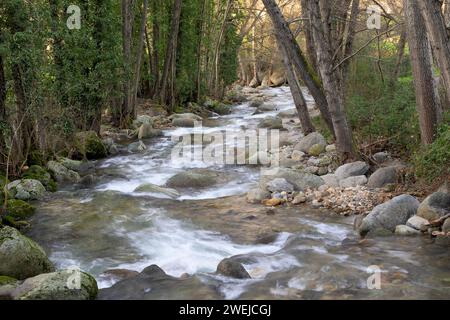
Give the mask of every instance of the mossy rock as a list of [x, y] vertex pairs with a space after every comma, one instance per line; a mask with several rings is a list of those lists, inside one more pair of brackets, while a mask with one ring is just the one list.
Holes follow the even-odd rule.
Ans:
[[14, 278], [7, 276], [0, 276], [0, 287], [6, 285], [14, 284], [18, 282], [18, 280]]
[[106, 157], [108, 153], [107, 154], [107, 149], [101, 140], [98, 136], [94, 131], [89, 131], [85, 132], [80, 132], [75, 135], [75, 145], [77, 152], [81, 154], [83, 158], [91, 160], [101, 159]]
[[312, 156], [318, 156], [323, 153], [325, 152], [325, 146], [322, 144], [315, 144], [308, 150], [308, 154]]
[[42, 167], [38, 165], [33, 165], [21, 176], [25, 179], [31, 179], [40, 181], [45, 187], [47, 191], [54, 192], [56, 192], [57, 188], [56, 182], [52, 179], [51, 175], [47, 170]]
[[12, 199], [7, 201], [7, 208], [8, 216], [12, 217], [15, 221], [25, 220], [26, 219], [33, 215], [35, 211], [35, 207], [24, 201], [16, 199]]

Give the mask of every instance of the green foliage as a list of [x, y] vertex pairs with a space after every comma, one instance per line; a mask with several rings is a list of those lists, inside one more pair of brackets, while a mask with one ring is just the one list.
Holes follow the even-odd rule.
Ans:
[[447, 114], [446, 121], [439, 129], [437, 138], [432, 144], [418, 151], [414, 157], [414, 164], [416, 175], [420, 178], [422, 178], [429, 182], [431, 182], [437, 178], [449, 177], [450, 173], [450, 114]]

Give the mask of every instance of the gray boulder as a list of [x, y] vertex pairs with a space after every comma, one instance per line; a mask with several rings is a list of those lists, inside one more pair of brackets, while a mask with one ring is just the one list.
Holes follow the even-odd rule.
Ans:
[[339, 187], [339, 181], [335, 174], [328, 174], [321, 176], [321, 177], [325, 183], [325, 185], [332, 187]]
[[350, 177], [355, 176], [359, 176], [364, 175], [368, 172], [369, 168], [369, 165], [364, 162], [360, 161], [359, 161], [351, 163], [345, 164], [341, 166], [335, 171], [335, 175], [337, 176], [338, 180], [343, 180]]
[[359, 176], [355, 176], [349, 177], [340, 181], [339, 184], [339, 186], [344, 188], [361, 186], [367, 184], [367, 177], [363, 175]]
[[173, 125], [177, 127], [193, 127], [195, 126], [195, 122], [201, 122], [203, 119], [199, 116], [192, 113], [186, 113], [182, 114], [175, 114], [168, 118], [171, 120]]
[[43, 249], [35, 242], [21, 234], [15, 229], [6, 226], [0, 229], [0, 275], [12, 277], [21, 280], [47, 272], [52, 272], [54, 268]]
[[298, 116], [298, 113], [296, 109], [289, 109], [291, 110], [287, 110], [279, 112], [277, 116], [281, 118], [294, 118]]
[[427, 197], [420, 205], [418, 209], [417, 215], [429, 221], [432, 221], [438, 219], [443, 216], [450, 213], [450, 194], [446, 190], [442, 190], [434, 193]]
[[259, 184], [262, 189], [267, 190], [267, 184], [271, 181], [277, 178], [282, 178], [294, 186], [294, 191], [304, 191], [309, 188], [316, 189], [325, 183], [321, 177], [302, 171], [286, 168], [281, 168], [264, 170], [262, 173]]
[[265, 118], [259, 123], [258, 128], [277, 129], [283, 129], [283, 127], [282, 118], [270, 116]]
[[162, 135], [162, 131], [158, 129], [154, 129], [151, 124], [144, 123], [139, 129], [138, 132], [138, 140], [147, 139], [158, 137]]
[[379, 169], [372, 174], [369, 178], [368, 182], [368, 186], [372, 188], [381, 188], [389, 184], [395, 184], [397, 181], [397, 167], [385, 167]]
[[385, 152], [378, 152], [373, 155], [373, 159], [379, 164], [381, 164], [385, 162], [390, 159], [390, 157], [389, 153]]
[[294, 190], [294, 186], [287, 181], [286, 179], [282, 178], [277, 178], [267, 183], [267, 188], [270, 192], [274, 193], [279, 192], [284, 192], [282, 191], [289, 192], [293, 192]]
[[137, 117], [136, 120], [133, 121], [133, 128], [137, 129], [141, 127], [143, 124], [147, 124], [151, 126], [153, 126], [153, 121], [152, 117], [151, 117], [147, 115], [141, 115]]
[[172, 198], [176, 198], [180, 196], [180, 195], [177, 190], [168, 188], [161, 187], [157, 185], [149, 183], [147, 183], [137, 187], [134, 191], [134, 192], [141, 193], [158, 193], [166, 195]]
[[416, 215], [414, 215], [407, 221], [406, 225], [417, 230], [422, 231], [426, 231], [428, 228], [427, 223], [428, 225], [429, 221], [423, 218]]
[[24, 179], [22, 180], [17, 180], [12, 182], [7, 185], [7, 188], [11, 196], [17, 199], [25, 201], [32, 200], [38, 200], [42, 198], [46, 193], [46, 189], [40, 181], [32, 179]]
[[58, 162], [54, 161], [50, 161], [46, 164], [48, 169], [59, 183], [78, 183], [80, 180], [80, 175], [76, 172], [65, 167], [65, 166]]
[[13, 291], [13, 300], [93, 300], [96, 298], [98, 291], [97, 283], [94, 277], [84, 272], [76, 270], [64, 270], [56, 272], [43, 274], [27, 279]]
[[446, 233], [446, 234], [450, 232], [450, 218], [447, 218], [444, 223], [442, 227], [442, 232]]
[[229, 258], [222, 260], [219, 264], [217, 268], [217, 273], [228, 277], [239, 279], [251, 279], [251, 277], [241, 263], [238, 262], [230, 258]]
[[276, 106], [274, 104], [268, 103], [264, 103], [257, 107], [257, 112], [269, 112], [278, 110]]
[[395, 234], [399, 235], [408, 236], [416, 235], [420, 235], [420, 231], [406, 225], [397, 225], [395, 229]]
[[222, 182], [226, 181], [225, 177], [221, 174], [215, 171], [204, 169], [194, 169], [177, 174], [169, 179], [166, 184], [170, 188], [206, 188]]
[[137, 153], [142, 152], [146, 150], [147, 150], [147, 146], [141, 141], [137, 141], [137, 142], [132, 143], [128, 145], [128, 149], [127, 147], [129, 153]]
[[358, 229], [359, 234], [364, 237], [369, 233], [388, 232], [394, 232], [396, 227], [399, 225], [405, 225], [410, 217], [414, 216], [416, 213], [420, 203], [415, 197], [408, 195], [401, 195], [387, 202], [377, 206], [372, 211], [372, 212], [363, 219], [361, 224]]
[[319, 145], [323, 146], [324, 149], [327, 146], [325, 138], [318, 132], [313, 132], [302, 138], [299, 143], [297, 143], [294, 147], [295, 150], [301, 151], [306, 153], [315, 145]]
[[248, 192], [246, 197], [247, 201], [248, 202], [253, 204], [260, 203], [264, 200], [270, 198], [271, 196], [270, 192], [267, 191], [260, 188], [254, 188], [256, 189], [252, 189]]
[[60, 161], [59, 162], [68, 169], [76, 172], [82, 174], [90, 171], [94, 169], [95, 167], [94, 163], [89, 161], [79, 161], [66, 158], [62, 158], [58, 160]]

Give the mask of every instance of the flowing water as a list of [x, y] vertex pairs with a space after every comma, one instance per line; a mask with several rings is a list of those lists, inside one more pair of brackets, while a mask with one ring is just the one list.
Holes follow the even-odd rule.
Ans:
[[[264, 95], [277, 105], [278, 111], [255, 115], [248, 104], [237, 105], [231, 115], [209, 119], [203, 128], [182, 128], [166, 131], [164, 137], [147, 141], [148, 150], [143, 153], [116, 156], [96, 164], [97, 184], [85, 189], [68, 188], [58, 192], [39, 204], [29, 235], [44, 247], [58, 268], [77, 266], [95, 276], [101, 288], [111, 287], [116, 280], [104, 274], [105, 270], [124, 269], [139, 271], [152, 264], [160, 266], [167, 274], [177, 277], [187, 274], [193, 275], [203, 283], [212, 287], [223, 299], [366, 299], [409, 299], [450, 298], [450, 256], [447, 249], [432, 244], [425, 238], [381, 237], [360, 243], [352, 229], [351, 220], [331, 214], [296, 208], [276, 209], [281, 213], [270, 217], [261, 205], [247, 205], [242, 196], [258, 182], [260, 171], [252, 166], [209, 165], [198, 158], [185, 161], [172, 161], [171, 153], [175, 143], [172, 137], [187, 135], [195, 132], [212, 133], [225, 130], [236, 131], [245, 128], [255, 128], [261, 118], [294, 108], [288, 88], [262, 89]], [[158, 193], [134, 193], [135, 188], [147, 182], [163, 186], [171, 176], [192, 168], [206, 168], [225, 173], [228, 178], [226, 182], [208, 189], [180, 191], [180, 197], [173, 199]], [[251, 275], [252, 280], [237, 280], [214, 274], [218, 264], [223, 258], [237, 256]], [[372, 274], [368, 268], [375, 265], [381, 273], [381, 290], [368, 290], [366, 281]], [[256, 241], [257, 235], [275, 234], [267, 241]], [[196, 291], [193, 287], [185, 298], [197, 298]]]

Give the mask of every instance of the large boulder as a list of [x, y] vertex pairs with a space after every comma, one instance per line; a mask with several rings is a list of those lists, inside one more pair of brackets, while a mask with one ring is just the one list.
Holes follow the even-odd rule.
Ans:
[[298, 113], [296, 109], [290, 109], [288, 110], [287, 110], [279, 112], [277, 116], [281, 118], [294, 118], [298, 117]]
[[20, 234], [20, 232], [13, 228], [6, 226], [0, 229], [0, 275], [12, 277], [21, 280], [41, 274], [41, 273], [52, 272], [54, 268], [43, 249], [36, 243], [30, 239]]
[[387, 167], [381, 168], [375, 171], [369, 178], [368, 182], [368, 186], [372, 188], [381, 188], [389, 184], [395, 184], [397, 181], [397, 167], [391, 166], [392, 167]]
[[274, 111], [278, 110], [276, 106], [274, 104], [270, 103], [264, 103], [257, 107], [257, 111], [255, 112], [261, 113]]
[[428, 223], [429, 225], [429, 221], [423, 218], [416, 215], [414, 215], [407, 221], [406, 225], [417, 230], [421, 231], [425, 231], [429, 228]]
[[15, 199], [11, 199], [7, 201], [7, 215], [13, 219], [15, 221], [21, 221], [26, 219], [32, 216], [36, 210], [33, 206], [26, 202], [22, 200]]
[[142, 125], [147, 124], [153, 127], [153, 120], [151, 116], [145, 115], [139, 115], [133, 122], [133, 128], [137, 129], [141, 127]]
[[345, 164], [339, 167], [335, 172], [335, 174], [339, 180], [343, 180], [349, 177], [365, 175], [368, 171], [369, 169], [369, 165], [364, 162], [360, 161], [359, 161], [351, 163]]
[[84, 272], [77, 270], [64, 270], [56, 272], [43, 274], [27, 279], [13, 291], [13, 299], [18, 300], [93, 300], [96, 298], [98, 291], [97, 283], [94, 277]]
[[361, 236], [365, 236], [369, 233], [388, 232], [395, 232], [396, 227], [399, 225], [405, 225], [410, 218], [415, 215], [420, 203], [416, 198], [410, 195], [402, 195], [397, 197], [396, 197], [389, 201], [375, 207], [370, 214], [365, 217], [358, 229], [358, 231]]
[[58, 162], [54, 161], [50, 161], [46, 164], [48, 169], [59, 183], [78, 183], [81, 179], [79, 174], [76, 172], [65, 167], [65, 166]]
[[418, 209], [417, 215], [429, 221], [432, 221], [438, 219], [443, 216], [450, 213], [450, 195], [447, 191], [442, 189], [442, 190], [434, 193], [427, 197], [420, 205]]
[[217, 268], [217, 273], [228, 277], [239, 279], [251, 279], [251, 277], [241, 263], [238, 262], [230, 258], [226, 258], [220, 262]]
[[22, 178], [27, 179], [31, 179], [40, 181], [45, 187], [48, 191], [55, 192], [57, 188], [56, 182], [53, 180], [50, 174], [47, 170], [42, 167], [38, 165], [32, 165], [22, 176]]
[[166, 184], [170, 188], [206, 188], [225, 181], [224, 176], [221, 174], [215, 171], [204, 169], [194, 169], [179, 173], [169, 179]]
[[85, 174], [93, 170], [95, 167], [94, 163], [89, 161], [82, 161], [74, 160], [66, 158], [61, 158], [57, 160], [59, 162], [68, 169], [76, 172], [81, 174]]
[[172, 125], [176, 126], [177, 127], [193, 127], [195, 126], [195, 122], [201, 122], [203, 119], [199, 116], [192, 113], [186, 113], [182, 114], [175, 114], [168, 118], [172, 121]]
[[158, 137], [162, 135], [162, 131], [158, 129], [154, 129], [151, 124], [144, 123], [139, 129], [138, 132], [138, 140], [147, 139]]
[[99, 137], [96, 132], [92, 131], [88, 131], [84, 132], [79, 132], [75, 134], [74, 143], [77, 153], [81, 155], [81, 157], [91, 160], [101, 159], [106, 157], [108, 153], [106, 147], [102, 141]]
[[318, 188], [325, 183], [321, 177], [312, 174], [297, 170], [286, 168], [281, 168], [264, 170], [262, 173], [259, 185], [263, 190], [267, 190], [267, 183], [277, 178], [282, 178], [294, 186], [294, 191], [304, 191], [309, 188], [314, 189]]
[[40, 181], [31, 179], [23, 179], [21, 180], [17, 180], [12, 182], [7, 185], [7, 188], [11, 196], [17, 199], [26, 201], [31, 200], [38, 200], [42, 198], [46, 193], [46, 189]]
[[172, 198], [176, 198], [180, 196], [180, 195], [177, 190], [168, 188], [161, 187], [157, 185], [149, 183], [148, 183], [141, 185], [134, 190], [134, 192], [139, 193], [156, 193], [163, 194]]
[[269, 116], [263, 119], [262, 119], [258, 126], [258, 128], [275, 129], [283, 129], [283, 126], [282, 119], [278, 117]]
[[267, 186], [266, 186], [269, 191], [273, 193], [281, 192], [285, 191], [286, 192], [293, 192], [294, 190], [294, 186], [287, 181], [286, 179], [282, 178], [277, 178], [267, 183]]
[[335, 174], [328, 174], [321, 176], [321, 177], [325, 183], [325, 185], [332, 187], [339, 187], [339, 181]]
[[368, 181], [366, 176], [362, 175], [363, 176], [355, 176], [349, 177], [340, 181], [339, 184], [340, 187], [345, 188], [361, 186], [367, 184], [367, 180]]
[[311, 147], [315, 145], [319, 145], [323, 146], [324, 149], [327, 146], [325, 138], [318, 132], [313, 132], [302, 138], [294, 147], [295, 150], [301, 151], [306, 153], [310, 151]]
[[254, 204], [259, 203], [261, 203], [261, 201], [265, 200], [271, 197], [271, 195], [269, 191], [259, 188], [254, 188], [249, 191], [246, 196], [247, 202]]

